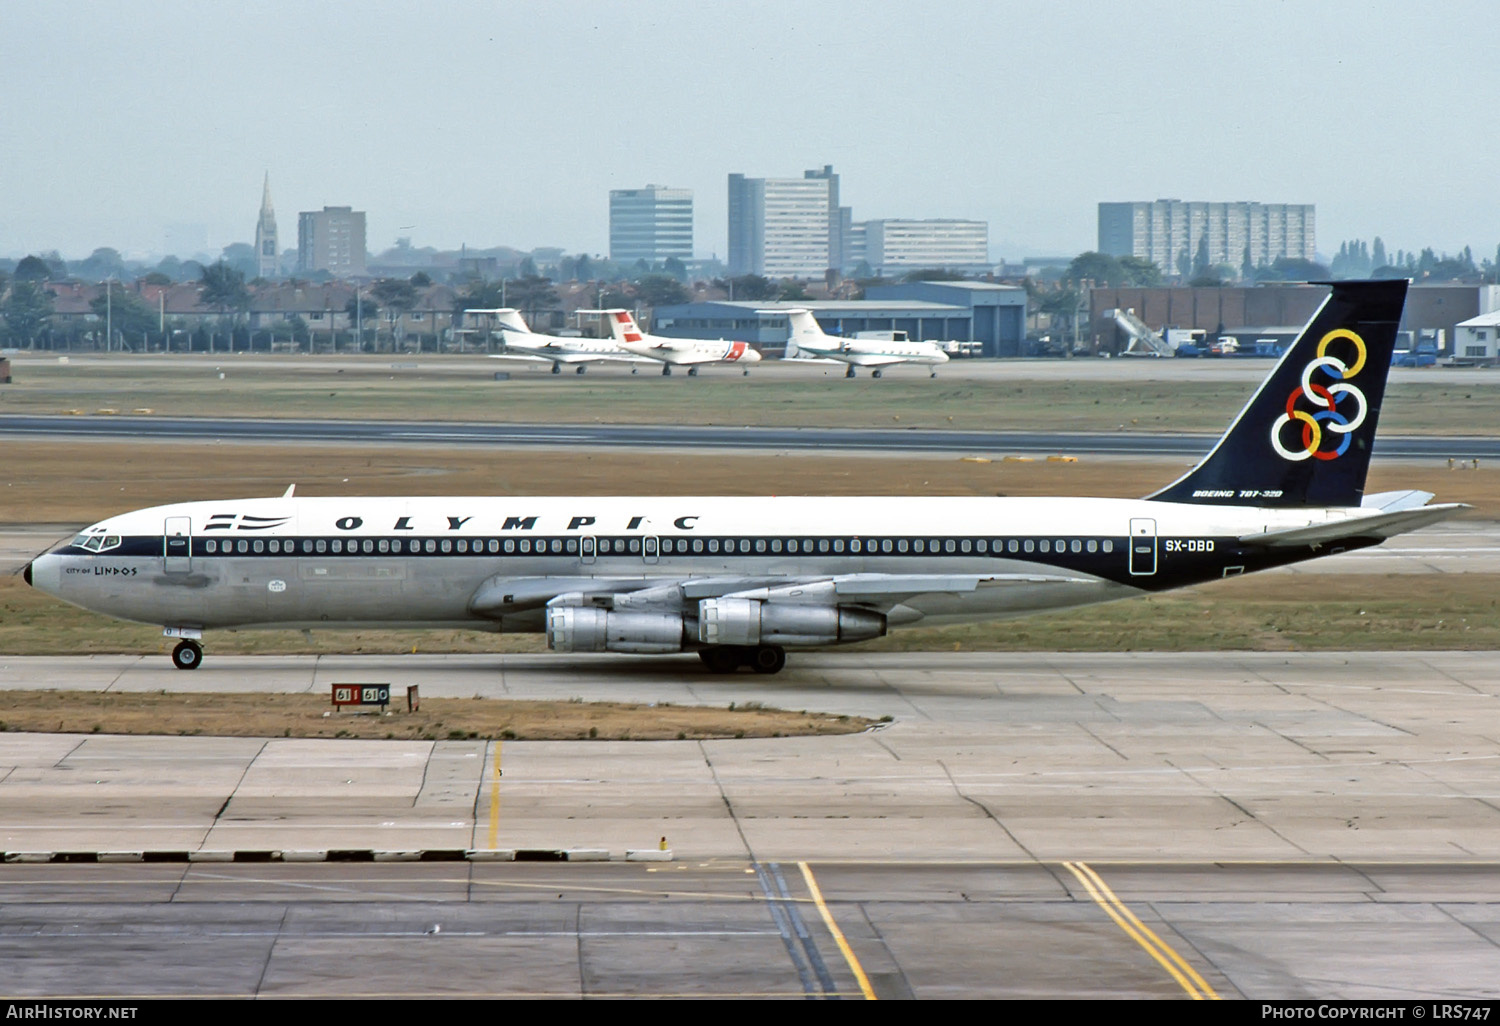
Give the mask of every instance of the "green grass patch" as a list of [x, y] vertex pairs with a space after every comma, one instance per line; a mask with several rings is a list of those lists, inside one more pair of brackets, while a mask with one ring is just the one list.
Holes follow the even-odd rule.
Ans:
[[[475, 422], [667, 424], [834, 427], [892, 427], [1053, 431], [1220, 431], [1250, 393], [1250, 382], [1167, 378], [1163, 380], [933, 380], [923, 377], [789, 379], [781, 374], [738, 376], [709, 372], [698, 378], [602, 373], [582, 378], [518, 371], [512, 381], [496, 382], [481, 371], [394, 369], [385, 358], [342, 371], [325, 367], [237, 365], [231, 357], [202, 366], [156, 365], [149, 360], [87, 361], [66, 365], [25, 363], [11, 386], [0, 388], [0, 413], [46, 414], [151, 409], [158, 415], [471, 421]], [[1500, 390], [1477, 378], [1475, 384], [1393, 383], [1387, 393], [1381, 426], [1391, 433], [1493, 434], [1500, 430]]]

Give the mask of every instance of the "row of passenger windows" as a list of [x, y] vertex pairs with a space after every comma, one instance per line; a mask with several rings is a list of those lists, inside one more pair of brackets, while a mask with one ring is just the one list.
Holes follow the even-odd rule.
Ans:
[[433, 555], [507, 555], [580, 554], [587, 557], [617, 555], [762, 554], [863, 554], [868, 555], [939, 554], [1112, 553], [1115, 547], [1111, 539], [995, 538], [654, 538], [508, 538], [504, 539], [426, 538], [209, 539], [201, 542], [201, 555], [236, 554], [369, 555], [390, 554]]
[[[1070, 552], [1077, 553], [1113, 552], [1113, 540], [1086, 539], [914, 538], [744, 538], [736, 539], [669, 538], [661, 540], [662, 553], [666, 554], [709, 553], [801, 554], [826, 553], [845, 554], [989, 554]], [[601, 539], [601, 553], [607, 551]]]
[[488, 539], [348, 538], [286, 539], [257, 539], [231, 540], [208, 539], [202, 543], [203, 554], [303, 554], [308, 555], [445, 554], [557, 554], [578, 552], [578, 539]]

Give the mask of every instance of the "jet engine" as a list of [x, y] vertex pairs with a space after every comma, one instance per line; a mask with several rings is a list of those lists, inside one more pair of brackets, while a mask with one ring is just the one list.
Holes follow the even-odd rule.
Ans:
[[755, 646], [759, 645], [806, 646], [854, 642], [884, 636], [888, 619], [879, 612], [848, 606], [770, 602], [758, 599], [727, 596], [699, 602], [698, 638], [705, 645]]
[[665, 653], [682, 651], [688, 627], [684, 617], [676, 614], [643, 612], [618, 612], [590, 606], [549, 605], [547, 612], [547, 640], [550, 649], [561, 652], [590, 652]]

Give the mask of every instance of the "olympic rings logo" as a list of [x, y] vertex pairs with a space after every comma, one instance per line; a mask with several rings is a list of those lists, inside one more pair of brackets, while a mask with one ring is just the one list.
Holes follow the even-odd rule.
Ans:
[[[1276, 419], [1270, 431], [1271, 444], [1280, 457], [1289, 461], [1300, 461], [1312, 458], [1326, 461], [1336, 459], [1348, 449], [1352, 433], [1361, 426], [1368, 412], [1368, 404], [1362, 391], [1346, 381], [1357, 376], [1364, 367], [1367, 359], [1367, 348], [1363, 339], [1351, 330], [1340, 328], [1326, 333], [1318, 344], [1315, 358], [1303, 368], [1299, 387], [1291, 392], [1286, 403], [1286, 412]], [[1301, 424], [1300, 449], [1288, 448], [1282, 441], [1283, 429], [1295, 421]], [[1350, 343], [1355, 354], [1351, 363], [1327, 353], [1332, 343], [1340, 340]], [[1303, 399], [1314, 408], [1311, 412], [1296, 407]], [[1313, 381], [1317, 374], [1323, 374], [1330, 383], [1326, 384]]]

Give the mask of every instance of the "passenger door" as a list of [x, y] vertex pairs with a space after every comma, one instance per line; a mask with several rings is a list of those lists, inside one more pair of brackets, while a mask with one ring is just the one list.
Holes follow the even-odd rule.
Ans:
[[191, 554], [192, 550], [191, 521], [189, 517], [167, 517], [164, 523], [164, 558], [163, 571], [170, 574], [185, 574], [190, 572], [192, 568]]

